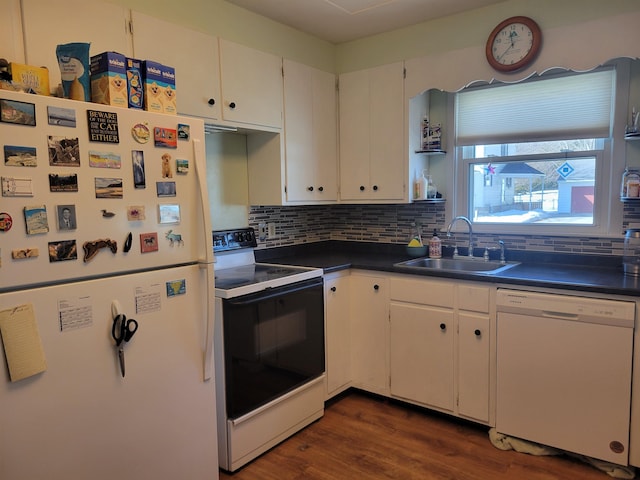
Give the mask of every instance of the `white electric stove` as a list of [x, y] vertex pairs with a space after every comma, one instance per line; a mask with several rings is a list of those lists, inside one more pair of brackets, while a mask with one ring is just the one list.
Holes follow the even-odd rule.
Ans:
[[253, 228], [243, 228], [230, 230], [214, 231], [213, 238], [214, 252], [216, 256], [215, 269], [215, 297], [228, 299], [290, 284], [323, 276], [323, 269], [262, 263], [255, 263], [254, 249], [257, 245]]

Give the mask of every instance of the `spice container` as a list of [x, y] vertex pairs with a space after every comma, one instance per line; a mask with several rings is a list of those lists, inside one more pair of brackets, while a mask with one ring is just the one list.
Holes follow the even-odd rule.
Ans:
[[624, 172], [622, 178], [620, 195], [622, 199], [629, 198], [636, 198], [640, 197], [640, 169], [632, 168], [627, 167]]

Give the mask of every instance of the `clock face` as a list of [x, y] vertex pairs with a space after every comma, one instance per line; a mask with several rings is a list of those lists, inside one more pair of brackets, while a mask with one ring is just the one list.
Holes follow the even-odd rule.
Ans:
[[529, 64], [536, 56], [540, 47], [541, 37], [540, 29], [534, 21], [526, 17], [514, 17], [504, 21], [495, 28], [489, 37], [486, 48], [487, 59], [493, 68], [500, 71], [507, 72], [515, 71]]

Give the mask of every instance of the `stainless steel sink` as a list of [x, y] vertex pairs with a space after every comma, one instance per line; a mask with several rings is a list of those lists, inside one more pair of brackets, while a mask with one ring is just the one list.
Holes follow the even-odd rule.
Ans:
[[510, 262], [502, 263], [499, 261], [486, 261], [482, 258], [456, 257], [458, 258], [442, 258], [438, 259], [430, 258], [418, 258], [394, 264], [395, 267], [416, 271], [434, 270], [439, 271], [458, 272], [487, 274], [495, 274], [516, 266], [521, 262]]

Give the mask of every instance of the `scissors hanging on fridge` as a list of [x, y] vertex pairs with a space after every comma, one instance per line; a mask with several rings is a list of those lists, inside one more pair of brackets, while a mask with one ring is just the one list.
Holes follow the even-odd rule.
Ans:
[[117, 350], [121, 373], [123, 378], [125, 374], [124, 344], [129, 342], [137, 330], [138, 328], [138, 322], [134, 319], [127, 319], [124, 314], [118, 314], [113, 318], [112, 336], [116, 343]]

